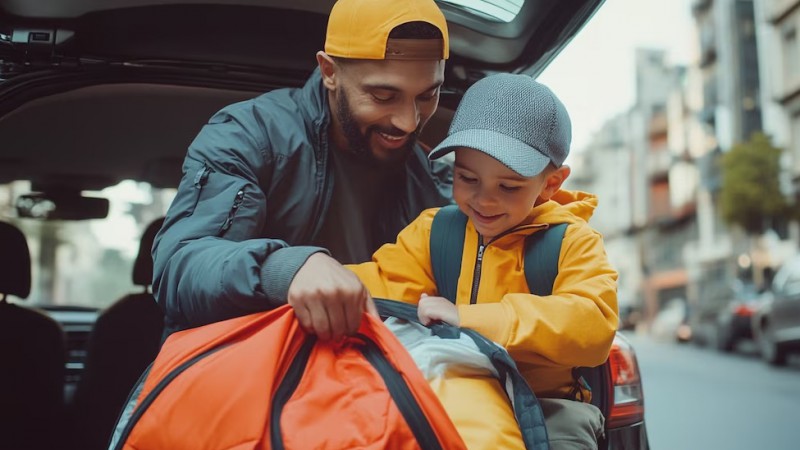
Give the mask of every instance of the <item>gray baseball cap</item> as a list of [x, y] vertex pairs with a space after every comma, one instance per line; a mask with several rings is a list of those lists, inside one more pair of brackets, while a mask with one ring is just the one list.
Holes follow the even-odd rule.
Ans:
[[530, 177], [537, 175], [551, 162], [558, 168], [563, 164], [569, 152], [571, 140], [571, 122], [565, 107], [550, 89], [526, 75], [516, 74], [495, 74], [480, 80], [468, 89], [456, 111], [447, 136], [429, 155], [429, 159], [437, 159], [461, 147], [473, 148], [493, 157], [521, 176]]

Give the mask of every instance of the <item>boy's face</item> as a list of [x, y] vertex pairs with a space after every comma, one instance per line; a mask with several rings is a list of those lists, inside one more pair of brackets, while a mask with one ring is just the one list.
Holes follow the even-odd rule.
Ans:
[[569, 174], [569, 169], [566, 165], [556, 169], [549, 167], [536, 176], [527, 178], [521, 176], [487, 154], [474, 149], [463, 147], [455, 150], [455, 163], [453, 193], [455, 201], [459, 207], [472, 221], [477, 230], [487, 242], [499, 234], [518, 225], [526, 219], [531, 209], [539, 200], [546, 201], [556, 192]]

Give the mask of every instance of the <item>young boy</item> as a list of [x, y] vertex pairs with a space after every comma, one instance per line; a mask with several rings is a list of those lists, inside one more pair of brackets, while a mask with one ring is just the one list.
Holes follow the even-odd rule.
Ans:
[[[607, 358], [617, 325], [616, 273], [607, 260], [601, 235], [586, 224], [598, 201], [593, 195], [559, 189], [571, 172], [564, 163], [570, 148], [571, 124], [565, 107], [548, 88], [525, 75], [495, 74], [477, 82], [467, 91], [454, 117], [447, 138], [428, 155], [433, 160], [455, 151], [453, 197], [460, 210], [468, 217], [464, 248], [461, 263], [456, 299], [440, 297], [431, 270], [429, 241], [432, 221], [438, 209], [427, 210], [399, 234], [396, 243], [383, 246], [374, 254], [372, 262], [348, 267], [358, 275], [373, 296], [418, 304], [418, 315], [423, 324], [439, 321], [475, 330], [506, 348], [542, 403], [552, 449], [597, 448], [597, 438], [603, 434], [603, 418], [598, 409], [588, 403], [591, 394], [574, 379], [573, 367], [601, 365]], [[531, 295], [523, 268], [525, 238], [556, 224], [567, 223], [551, 296]]]

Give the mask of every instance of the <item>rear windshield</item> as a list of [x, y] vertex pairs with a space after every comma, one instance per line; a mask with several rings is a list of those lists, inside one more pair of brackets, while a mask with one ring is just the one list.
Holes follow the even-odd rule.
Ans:
[[[31, 291], [25, 303], [35, 306], [83, 306], [95, 308], [105, 307], [127, 294], [144, 291], [145, 286], [134, 286], [132, 279], [133, 266], [144, 230], [151, 222], [163, 216], [175, 194], [175, 189], [156, 189], [145, 183], [126, 181], [98, 192], [86, 192], [85, 194], [109, 199], [109, 213], [106, 218], [85, 220], [44, 220], [18, 217], [15, 205], [19, 195], [31, 193], [31, 183], [23, 181], [0, 185], [0, 220], [17, 226], [26, 237], [30, 252], [32, 269]], [[22, 300], [9, 295], [11, 303]], [[6, 259], [5, 264], [14, 263]]]
[[442, 3], [458, 7], [470, 13], [492, 21], [507, 23], [513, 21], [520, 11], [525, 0], [439, 0]]

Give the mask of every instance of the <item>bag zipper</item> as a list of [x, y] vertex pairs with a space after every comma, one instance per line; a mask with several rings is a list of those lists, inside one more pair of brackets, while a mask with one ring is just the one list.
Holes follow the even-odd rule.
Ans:
[[315, 336], [310, 336], [303, 344], [294, 357], [292, 362], [277, 389], [272, 402], [270, 418], [270, 442], [273, 450], [285, 450], [280, 427], [280, 417], [285, 406], [297, 388], [307, 365], [312, 350], [317, 340]]
[[[393, 400], [403, 416], [421, 448], [428, 450], [441, 450], [442, 446], [409, 388], [399, 373], [391, 364], [373, 340], [362, 334], [358, 334], [364, 345], [360, 350], [367, 360], [382, 378]], [[304, 373], [313, 347], [317, 339], [309, 338], [298, 352], [275, 393], [271, 413], [271, 423], [270, 442], [273, 450], [285, 450], [280, 427], [280, 417], [283, 409], [294, 393]]]
[[359, 334], [359, 338], [363, 339], [364, 345], [361, 349], [362, 353], [383, 379], [391, 396], [415, 437], [420, 448], [427, 450], [442, 450], [441, 445], [431, 426], [408, 386], [400, 374], [388, 360], [375, 342], [366, 336]]
[[205, 351], [197, 355], [174, 369], [165, 376], [142, 401], [137, 409], [134, 411], [119, 438], [114, 450], [119, 450], [123, 448], [133, 428], [162, 391], [179, 375], [188, 369], [196, 363], [209, 356], [226, 347], [231, 344], [225, 344]]

